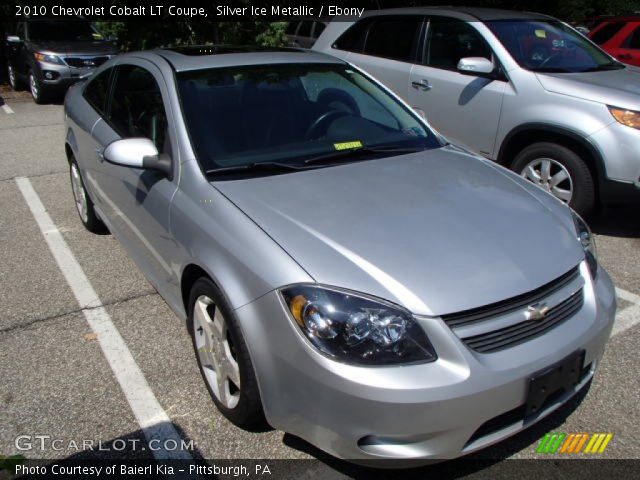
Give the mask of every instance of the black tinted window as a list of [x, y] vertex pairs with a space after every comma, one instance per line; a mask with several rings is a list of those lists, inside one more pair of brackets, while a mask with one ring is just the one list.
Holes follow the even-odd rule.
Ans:
[[421, 23], [420, 17], [408, 17], [404, 18], [383, 18], [375, 20], [369, 28], [364, 48], [364, 53], [370, 55], [405, 61], [409, 61], [413, 59], [414, 47], [418, 36]]
[[640, 26], [633, 31], [633, 32], [627, 39], [625, 43], [625, 47], [631, 49], [640, 49]]
[[164, 143], [167, 138], [167, 120], [159, 87], [151, 73], [144, 69], [136, 66], [126, 65], [117, 68], [110, 112], [110, 121], [120, 135], [125, 138], [132, 137], [143, 137], [151, 139], [155, 144], [159, 152], [169, 152], [169, 147]]
[[324, 30], [325, 28], [325, 24], [321, 22], [317, 22], [314, 29], [313, 36], [314, 38], [318, 38]]
[[357, 22], [343, 33], [334, 44], [333, 47], [342, 50], [348, 51], [361, 52], [365, 42], [367, 32], [371, 21], [368, 19]]
[[452, 70], [456, 70], [460, 59], [468, 57], [483, 57], [491, 60], [491, 52], [481, 36], [473, 27], [462, 21], [443, 19], [432, 19], [429, 26], [425, 51], [423, 55], [423, 64], [433, 67]]
[[98, 113], [103, 114], [106, 110], [106, 105], [108, 93], [110, 75], [113, 69], [109, 68], [91, 79], [85, 88], [83, 93], [85, 98]]
[[609, 40], [622, 29], [625, 24], [622, 22], [613, 22], [605, 25], [601, 28], [593, 33], [590, 37], [593, 42], [599, 45], [603, 44]]
[[295, 34], [296, 29], [298, 25], [298, 22], [289, 22], [289, 23], [286, 30], [286, 34], [292, 35]]
[[309, 37], [311, 36], [311, 29], [313, 25], [313, 21], [302, 21], [299, 29], [297, 33], [298, 36]]

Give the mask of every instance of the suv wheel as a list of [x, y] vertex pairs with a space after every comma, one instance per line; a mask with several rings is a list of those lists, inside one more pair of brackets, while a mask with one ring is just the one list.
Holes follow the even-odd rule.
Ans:
[[18, 79], [16, 71], [10, 63], [7, 68], [7, 72], [9, 83], [12, 89], [12, 90], [17, 91], [21, 90], [23, 86], [21, 81]]
[[46, 97], [45, 92], [43, 87], [36, 77], [33, 71], [29, 71], [29, 88], [33, 99], [36, 104], [42, 104], [46, 102]]
[[202, 376], [214, 402], [222, 414], [235, 424], [245, 429], [265, 424], [261, 400], [250, 356], [241, 331], [235, 319], [232, 309], [228, 307], [219, 289], [207, 278], [200, 278], [194, 285], [190, 293], [188, 323]]
[[561, 145], [544, 142], [540, 142], [531, 145], [522, 150], [513, 161], [512, 169], [526, 179], [539, 186], [569, 205], [581, 215], [587, 215], [595, 205], [595, 190], [593, 178], [589, 169], [583, 160], [571, 150]]

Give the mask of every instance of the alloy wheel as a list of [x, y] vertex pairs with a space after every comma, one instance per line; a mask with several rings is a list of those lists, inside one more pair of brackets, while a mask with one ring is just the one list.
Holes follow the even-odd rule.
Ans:
[[17, 85], [16, 81], [15, 72], [12, 66], [8, 64], [8, 75], [9, 83], [12, 89], [16, 91], [16, 85]]
[[564, 202], [569, 204], [573, 195], [573, 183], [569, 171], [559, 162], [550, 158], [538, 158], [528, 163], [521, 172], [521, 176], [526, 179], [546, 190]]
[[32, 72], [29, 76], [29, 80], [30, 90], [33, 98], [36, 102], [39, 100], [40, 94], [40, 90], [35, 77]]
[[83, 185], [77, 165], [74, 162], [71, 167], [71, 181], [74, 198], [77, 210], [84, 224], [88, 222], [88, 209], [86, 193]]
[[201, 295], [195, 302], [193, 314], [193, 325], [196, 347], [205, 378], [218, 401], [228, 409], [236, 408], [240, 398], [240, 371], [233, 344], [230, 338], [226, 321], [221, 311], [207, 295]]

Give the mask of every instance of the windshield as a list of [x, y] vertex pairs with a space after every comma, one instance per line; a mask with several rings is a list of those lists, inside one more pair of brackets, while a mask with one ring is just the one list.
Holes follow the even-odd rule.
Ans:
[[487, 25], [522, 68], [537, 72], [551, 72], [568, 73], [625, 68], [622, 64], [615, 61], [582, 35], [559, 21], [538, 20], [534, 21], [511, 20], [487, 21]]
[[[199, 161], [204, 171], [270, 162], [289, 165], [306, 165], [305, 160], [360, 150], [360, 154], [375, 147], [382, 147], [386, 149], [433, 148], [441, 146], [435, 135], [424, 126], [417, 116], [399, 103], [395, 99], [355, 70], [345, 65], [323, 64], [277, 64], [200, 70], [179, 73], [177, 77], [180, 96], [189, 133]], [[336, 155], [343, 161], [349, 161], [349, 155]]]
[[34, 21], [27, 24], [28, 39], [35, 42], [54, 41], [89, 41], [102, 40], [103, 37], [92, 27], [91, 23], [84, 21], [48, 21]]

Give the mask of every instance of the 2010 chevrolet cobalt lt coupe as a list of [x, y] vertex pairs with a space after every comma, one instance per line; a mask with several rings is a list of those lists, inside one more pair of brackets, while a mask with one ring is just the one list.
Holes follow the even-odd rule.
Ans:
[[587, 225], [568, 207], [538, 187], [495, 164], [448, 144], [394, 94], [353, 66], [324, 54], [291, 50], [248, 51], [221, 47], [162, 50], [122, 55], [104, 64], [86, 83], [72, 87], [65, 100], [66, 146], [75, 201], [82, 222], [91, 231], [109, 228], [178, 316], [187, 320], [204, 380], [219, 411], [241, 427], [266, 419], [273, 427], [298, 435], [331, 454], [348, 459], [425, 460], [457, 457], [500, 440], [543, 418], [590, 382], [610, 334], [616, 306], [612, 281], [596, 260], [595, 244]]

